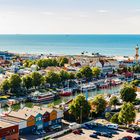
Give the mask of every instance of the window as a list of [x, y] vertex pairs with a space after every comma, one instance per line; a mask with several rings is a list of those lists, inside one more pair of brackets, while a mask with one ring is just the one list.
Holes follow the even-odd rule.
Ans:
[[61, 119], [58, 119], [58, 122], [61, 122]]
[[49, 125], [51, 125], [51, 121], [49, 121]]
[[41, 117], [39, 117], [38, 120], [41, 121]]

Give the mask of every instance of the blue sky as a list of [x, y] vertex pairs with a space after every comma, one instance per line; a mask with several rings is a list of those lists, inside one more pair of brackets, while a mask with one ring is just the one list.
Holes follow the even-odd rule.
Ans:
[[140, 34], [140, 0], [0, 0], [0, 33], [3, 34]]

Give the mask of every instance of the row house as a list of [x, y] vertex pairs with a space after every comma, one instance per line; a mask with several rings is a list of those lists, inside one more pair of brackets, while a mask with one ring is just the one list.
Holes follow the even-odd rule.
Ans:
[[0, 121], [0, 140], [18, 140], [19, 138], [19, 126], [15, 124], [9, 123], [4, 121]]
[[63, 111], [58, 109], [48, 108], [36, 106], [32, 107], [34, 108], [23, 107], [25, 108], [18, 110], [20, 111], [12, 111], [8, 114], [6, 116], [2, 117], [3, 120], [8, 122], [19, 126], [19, 130], [20, 134], [30, 133], [31, 132], [39, 130], [43, 130], [43, 129], [48, 127], [49, 128], [50, 126], [58, 124], [61, 125], [62, 120], [63, 116]]

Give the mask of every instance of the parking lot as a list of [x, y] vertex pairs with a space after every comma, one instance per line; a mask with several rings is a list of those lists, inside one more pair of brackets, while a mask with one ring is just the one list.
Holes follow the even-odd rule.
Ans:
[[68, 128], [68, 125], [66, 124], [61, 125], [63, 126], [63, 129], [58, 130], [60, 131], [53, 130], [55, 131], [46, 131], [46, 134], [42, 134], [38, 135], [32, 134], [32, 133], [24, 135], [20, 135], [20, 139], [23, 140], [41, 140], [45, 137], [51, 135], [55, 133], [63, 130]]
[[[55, 138], [55, 140], [92, 140], [96, 138], [91, 138], [90, 135], [94, 133], [92, 132], [102, 132], [100, 133], [107, 132], [105, 133], [111, 132], [111, 133], [113, 137], [111, 138], [106, 137], [102, 136], [98, 136], [97, 139], [104, 140], [118, 140], [124, 137], [125, 136], [132, 136], [133, 138], [137, 136], [140, 136], [140, 132], [139, 135], [136, 133], [132, 133], [126, 132], [126, 130], [119, 129], [119, 130], [110, 129], [103, 125], [99, 125], [97, 126], [92, 127], [94, 128], [88, 129], [84, 129], [83, 127], [83, 133], [79, 135], [79, 134], [70, 133], [63, 136], [58, 137], [60, 138]], [[23, 136], [22, 134], [21, 138], [23, 140], [42, 140], [43, 138], [43, 137], [56, 133], [56, 131], [52, 131], [54, 132], [47, 132], [46, 134], [40, 135], [35, 135], [31, 134]], [[63, 130], [68, 128], [68, 125], [63, 125]], [[59, 131], [61, 131], [60, 129]]]
[[88, 136], [91, 134], [92, 134], [92, 133], [97, 131], [102, 132], [110, 132], [114, 135], [113, 136], [112, 138], [102, 137], [104, 136], [98, 136], [97, 140], [98, 139], [103, 140], [110, 140], [108, 139], [113, 140], [118, 140], [125, 136], [132, 136], [133, 138], [140, 135], [136, 134], [137, 133], [129, 133], [124, 130], [116, 130], [108, 129], [104, 127], [98, 127], [92, 130], [90, 130], [82, 129], [84, 133], [80, 135], [76, 135], [72, 133], [66, 135], [58, 138], [55, 140], [92, 140], [96, 138], [92, 138]]

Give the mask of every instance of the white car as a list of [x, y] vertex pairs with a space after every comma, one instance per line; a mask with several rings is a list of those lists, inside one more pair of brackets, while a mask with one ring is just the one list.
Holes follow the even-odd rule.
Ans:
[[79, 127], [79, 124], [78, 124], [74, 122], [75, 123], [70, 123], [69, 126], [70, 129], [75, 129]]
[[108, 123], [107, 128], [112, 129], [118, 129], [119, 125], [118, 127], [118, 124], [109, 124]]
[[62, 129], [62, 126], [60, 125], [53, 125], [55, 126], [51, 126], [51, 131], [58, 130]]

